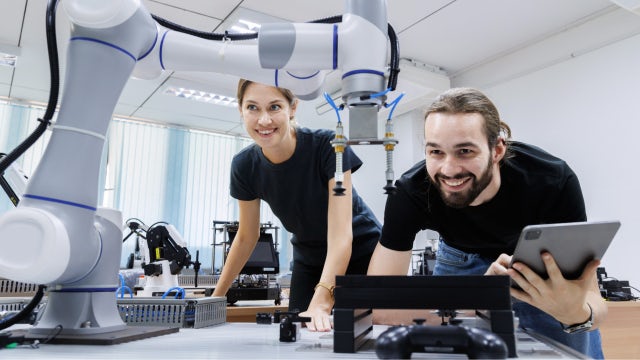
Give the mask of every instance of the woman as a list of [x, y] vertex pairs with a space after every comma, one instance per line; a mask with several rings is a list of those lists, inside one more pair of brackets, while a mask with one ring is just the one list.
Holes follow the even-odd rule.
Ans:
[[345, 196], [334, 196], [335, 155], [331, 142], [335, 134], [328, 130], [312, 130], [295, 126], [294, 117], [298, 101], [289, 90], [240, 79], [238, 87], [239, 108], [246, 130], [255, 142], [237, 154], [233, 159], [231, 171], [231, 195], [239, 201], [239, 227], [213, 295], [224, 296], [251, 254], [259, 237], [260, 225], [260, 200], [266, 201], [287, 230], [292, 233], [293, 263], [289, 302], [289, 310], [304, 311], [299, 315], [312, 318], [307, 327], [313, 331], [329, 331], [332, 327], [330, 316], [334, 301], [333, 296], [336, 275], [353, 274], [366, 274], [369, 261], [380, 234], [381, 225], [351, 185], [351, 174], [363, 164], [348, 146], [344, 151], [343, 162]]

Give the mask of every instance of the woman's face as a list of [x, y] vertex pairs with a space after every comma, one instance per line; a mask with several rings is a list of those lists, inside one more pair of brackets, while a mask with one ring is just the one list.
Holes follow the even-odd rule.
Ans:
[[292, 128], [290, 121], [294, 116], [296, 109], [296, 103], [292, 106], [284, 95], [275, 87], [257, 83], [252, 83], [247, 86], [240, 109], [241, 114], [246, 130], [253, 140], [264, 150], [273, 149], [287, 145], [292, 133]]

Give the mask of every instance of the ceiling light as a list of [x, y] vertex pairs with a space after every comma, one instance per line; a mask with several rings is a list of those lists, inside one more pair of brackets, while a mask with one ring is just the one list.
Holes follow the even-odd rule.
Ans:
[[250, 21], [242, 19], [239, 19], [236, 24], [232, 25], [229, 32], [232, 33], [245, 34], [258, 32], [261, 26], [260, 24]]
[[10, 67], [15, 67], [16, 65], [17, 59], [17, 55], [10, 54], [2, 52], [0, 52], [0, 65]]
[[640, 15], [640, 0], [611, 0], [612, 2], [625, 9], [635, 13], [635, 14]]
[[236, 98], [207, 92], [198, 90], [190, 89], [179, 87], [177, 88], [173, 87], [169, 87], [165, 89], [164, 94], [173, 95], [179, 97], [198, 101], [208, 103], [216, 104], [231, 107], [237, 107], [238, 103]]

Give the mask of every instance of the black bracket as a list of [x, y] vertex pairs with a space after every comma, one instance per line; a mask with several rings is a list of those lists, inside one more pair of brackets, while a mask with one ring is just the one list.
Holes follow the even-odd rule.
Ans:
[[334, 316], [334, 353], [355, 353], [366, 341], [370, 340], [373, 327], [373, 309], [430, 309], [439, 310], [444, 309], [475, 310], [478, 317], [486, 322], [488, 329], [502, 338], [508, 346], [509, 357], [516, 357], [515, 331], [510, 292], [510, 278], [506, 276], [485, 276], [481, 275], [463, 276], [376, 276], [351, 275], [336, 277]]

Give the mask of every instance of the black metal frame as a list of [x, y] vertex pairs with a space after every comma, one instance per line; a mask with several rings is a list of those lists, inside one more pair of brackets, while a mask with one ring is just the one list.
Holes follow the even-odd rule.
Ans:
[[478, 317], [486, 321], [490, 330], [500, 336], [507, 345], [510, 357], [516, 357], [514, 318], [512, 308], [510, 292], [510, 278], [505, 276], [380, 276], [351, 275], [336, 277], [334, 316], [334, 353], [355, 353], [371, 336], [373, 328], [373, 309], [423, 309], [446, 310], [475, 310]]

